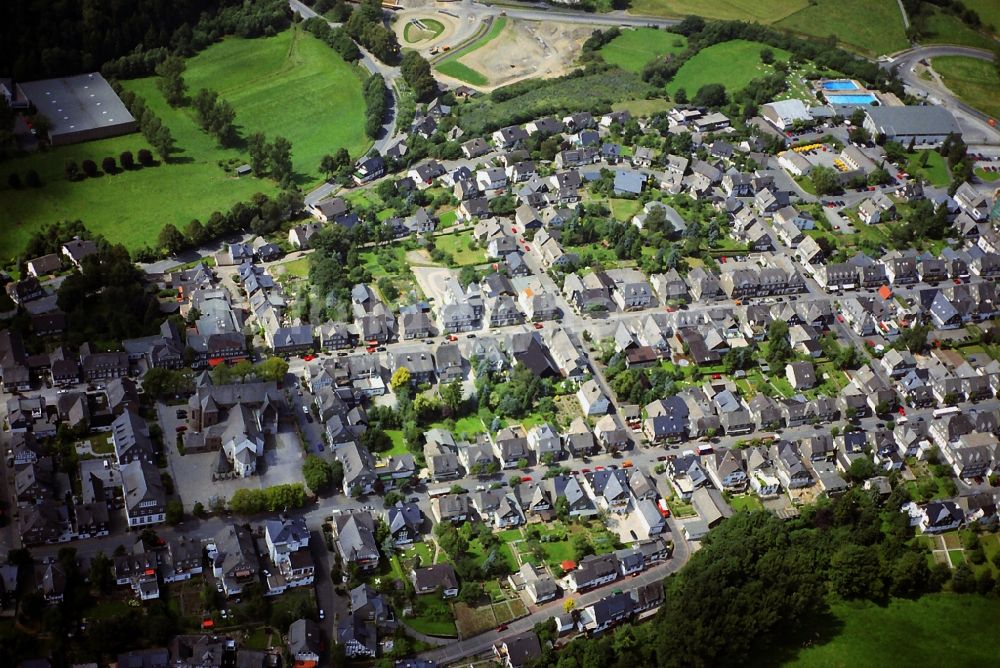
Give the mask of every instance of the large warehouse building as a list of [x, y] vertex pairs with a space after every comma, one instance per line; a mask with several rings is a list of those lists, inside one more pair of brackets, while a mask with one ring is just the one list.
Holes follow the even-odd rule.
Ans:
[[960, 134], [961, 130], [956, 120], [948, 110], [937, 106], [881, 106], [866, 109], [864, 127], [875, 136], [883, 134], [887, 140], [894, 141], [907, 145], [912, 139], [916, 145], [938, 145], [951, 133]]
[[26, 98], [50, 121], [49, 139], [52, 146], [76, 143], [131, 133], [138, 129], [138, 123], [105, 79], [98, 72], [69, 77], [27, 82], [17, 84], [19, 97]]

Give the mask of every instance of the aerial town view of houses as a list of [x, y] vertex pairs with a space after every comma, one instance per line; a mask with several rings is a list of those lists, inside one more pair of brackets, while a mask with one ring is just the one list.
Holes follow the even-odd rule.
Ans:
[[0, 14], [0, 378], [0, 649], [10, 667], [282, 667], [861, 665], [991, 666], [1000, 600], [1000, 157], [1000, 8], [989, 0], [781, 0], [752, 9], [712, 0], [573, 1], [545, 3], [407, 0], [184, 0], [64, 6], [29, 0]]

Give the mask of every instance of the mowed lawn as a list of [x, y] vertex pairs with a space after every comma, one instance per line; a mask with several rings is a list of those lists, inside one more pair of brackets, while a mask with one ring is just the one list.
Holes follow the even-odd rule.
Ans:
[[705, 85], [715, 83], [723, 84], [730, 93], [741, 90], [753, 79], [765, 76], [773, 72], [773, 67], [762, 63], [760, 57], [761, 49], [770, 48], [777, 60], [787, 60], [790, 54], [785, 50], [769, 47], [765, 44], [740, 39], [716, 44], [700, 51], [681, 66], [673, 80], [666, 87], [672, 97], [678, 89], [684, 88], [689, 98], [693, 98], [698, 89]]
[[1000, 76], [991, 62], [973, 58], [958, 56], [935, 57], [931, 63], [932, 67], [943, 79], [946, 86], [967, 104], [986, 113], [995, 118], [1000, 118]]
[[631, 14], [682, 17], [690, 15], [699, 15], [707, 18], [755, 21], [759, 23], [772, 23], [809, 5], [807, 0], [770, 0], [763, 2], [756, 0], [632, 0], [630, 7]]
[[185, 112], [171, 109], [165, 102], [151, 79], [124, 82], [125, 87], [140, 94], [171, 130], [177, 149], [171, 163], [74, 182], [65, 179], [64, 170], [67, 161], [94, 160], [99, 166], [104, 156], [116, 157], [128, 149], [135, 155], [141, 149], [152, 149], [140, 133], [61, 147], [5, 162], [4, 171], [23, 173], [32, 168], [38, 172], [44, 184], [42, 188], [10, 190], [4, 178], [0, 184], [0, 198], [4, 203], [3, 232], [0, 236], [0, 260], [5, 260], [21, 251], [33, 232], [49, 222], [81, 219], [91, 231], [132, 250], [155, 245], [161, 226], [171, 222], [180, 229], [194, 218], [204, 221], [216, 210], [225, 211], [238, 201], [247, 201], [255, 192], [274, 194], [278, 189], [272, 181], [250, 177], [238, 179], [223, 171], [217, 163], [239, 157], [239, 152], [219, 148], [215, 140], [201, 131]]
[[833, 35], [846, 48], [870, 55], [891, 53], [908, 47], [900, 10], [896, 0], [814, 0], [808, 6], [777, 22], [775, 26], [808, 36], [823, 38]]
[[278, 135], [286, 137], [292, 143], [292, 158], [299, 185], [308, 186], [322, 180], [318, 167], [322, 155], [335, 153], [338, 148], [346, 147], [354, 158], [362, 155], [371, 144], [364, 134], [365, 110], [362, 89], [363, 72], [356, 66], [346, 62], [332, 49], [301, 29], [293, 28], [273, 37], [257, 39], [226, 38], [189, 60], [184, 78], [192, 95], [202, 88], [213, 89], [233, 105], [239, 130], [243, 136], [262, 131], [271, 139]]
[[466, 65], [458, 60], [450, 60], [442, 63], [436, 67], [436, 70], [445, 75], [464, 82], [474, 86], [486, 86], [489, 82], [487, 77], [478, 71]]
[[620, 35], [599, 50], [605, 61], [628, 71], [640, 73], [645, 64], [657, 56], [669, 53], [678, 53], [686, 47], [688, 40], [683, 36], [652, 28], [640, 28], [631, 30], [623, 30]]
[[[972, 595], [934, 594], [911, 600], [894, 599], [885, 608], [869, 603], [839, 603], [832, 606], [832, 613], [844, 626], [829, 642], [814, 644], [800, 651], [797, 657], [784, 665], [814, 668], [842, 668], [858, 666], [979, 666], [996, 665], [995, 645], [988, 640], [994, 637], [996, 620], [1000, 618], [1000, 599]], [[942, 629], [954, 628], [957, 623], [961, 626], [961, 633], [942, 633]]]

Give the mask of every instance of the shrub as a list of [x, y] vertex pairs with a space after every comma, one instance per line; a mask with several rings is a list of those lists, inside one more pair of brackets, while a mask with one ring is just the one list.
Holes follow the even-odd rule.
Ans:
[[128, 151], [123, 151], [119, 158], [119, 162], [122, 168], [128, 170], [133, 169], [135, 165], [135, 161], [132, 152]]
[[92, 160], [87, 159], [82, 162], [82, 167], [83, 171], [86, 175], [90, 177], [94, 177], [98, 175], [98, 169], [96, 163]]
[[105, 157], [102, 161], [102, 168], [105, 173], [109, 174], [113, 174], [117, 172], [117, 167], [116, 162], [114, 158], [109, 156], [110, 157]]

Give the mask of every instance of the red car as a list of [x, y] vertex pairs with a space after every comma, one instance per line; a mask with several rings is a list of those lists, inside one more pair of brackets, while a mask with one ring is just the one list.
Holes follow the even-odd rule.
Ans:
[[582, 470], [581, 468], [581, 472], [586, 474], [591, 472], [591, 469], [587, 468], [583, 468]]
[[525, 483], [533, 481], [531, 476], [523, 476], [521, 479], [521, 481]]
[[604, 467], [602, 466], [596, 466], [595, 469], [595, 471], [603, 471], [604, 469]]
[[530, 250], [531, 250], [529, 245], [525, 244], [523, 247], [526, 252], [530, 252]]
[[675, 307], [671, 306], [667, 306], [666, 309], [666, 311], [671, 313], [676, 312], [677, 309]]
[[178, 425], [175, 429], [175, 431], [179, 433], [185, 431], [189, 428], [185, 425]]
[[533, 325], [535, 329], [542, 329], [543, 327], [543, 323], [539, 322], [537, 322]]
[[838, 322], [843, 323], [844, 321], [844, 317], [841, 315], [837, 315], [837, 318]]
[[454, 342], [458, 340], [457, 336], [453, 335], [449, 335], [448, 338], [449, 341]]
[[366, 349], [368, 353], [372, 353], [376, 352], [377, 348], [374, 346], [370, 346]]
[[509, 628], [507, 624], [502, 624], [498, 626], [496, 630], [497, 632], [501, 632], [505, 631]]
[[722, 378], [721, 374], [717, 373], [713, 374], [712, 375], [712, 379], [717, 380]]

